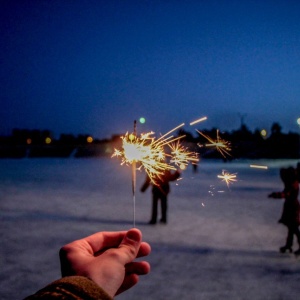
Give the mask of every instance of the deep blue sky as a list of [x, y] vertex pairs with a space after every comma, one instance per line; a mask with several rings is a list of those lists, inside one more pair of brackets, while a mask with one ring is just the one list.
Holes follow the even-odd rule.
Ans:
[[[299, 130], [296, 120], [300, 115], [300, 1], [263, 1], [229, 1], [200, 0], [196, 1], [156, 0], [108, 0], [104, 1], [48, 0], [0, 0], [0, 83], [1, 109], [0, 114], [1, 134], [9, 134], [12, 128], [49, 129], [56, 135], [63, 133], [88, 133], [102, 139], [132, 129], [134, 119], [144, 116], [148, 122], [138, 127], [141, 132], [150, 130], [163, 133], [183, 122], [187, 123], [205, 115], [209, 119], [197, 127], [208, 128], [217, 127], [221, 130], [230, 130], [239, 128], [241, 120], [240, 115], [245, 115], [245, 123], [251, 130], [264, 127], [269, 129], [274, 122], [279, 122], [285, 132]], [[195, 130], [187, 125], [186, 130]]]

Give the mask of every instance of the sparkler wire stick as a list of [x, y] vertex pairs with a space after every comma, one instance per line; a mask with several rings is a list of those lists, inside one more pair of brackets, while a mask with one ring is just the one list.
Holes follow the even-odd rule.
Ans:
[[[136, 194], [136, 160], [133, 160], [132, 165], [132, 183], [133, 201], [133, 227], [135, 227], [135, 202]], [[136, 129], [136, 119], [134, 122], [134, 137], [132, 138], [136, 138], [137, 134]]]

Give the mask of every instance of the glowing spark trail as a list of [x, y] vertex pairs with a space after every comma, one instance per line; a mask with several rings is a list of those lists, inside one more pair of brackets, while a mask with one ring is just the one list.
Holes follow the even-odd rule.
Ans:
[[226, 183], [229, 188], [229, 184], [237, 181], [236, 176], [236, 172], [234, 175], [233, 173], [231, 174], [227, 172], [224, 169], [222, 172], [222, 175], [218, 175], [217, 177], [221, 179], [226, 182]]
[[266, 169], [268, 169], [268, 166], [258, 165], [250, 165], [250, 168]]
[[191, 121], [189, 125], [191, 125], [191, 126], [203, 121], [207, 120], [207, 117], [204, 117], [200, 118], [192, 122]]
[[219, 130], [217, 130], [217, 138], [218, 139], [214, 140], [208, 136], [197, 130], [196, 130], [199, 134], [206, 138], [210, 143], [211, 144], [206, 144], [206, 147], [215, 147], [218, 152], [225, 158], [226, 158], [226, 154], [230, 156], [232, 155], [228, 152], [231, 151], [230, 144], [229, 142], [224, 140], [220, 138], [219, 134]]

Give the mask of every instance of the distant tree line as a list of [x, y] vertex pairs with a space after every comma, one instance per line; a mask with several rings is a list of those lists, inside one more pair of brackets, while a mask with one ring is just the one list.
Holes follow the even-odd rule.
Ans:
[[0, 137], [0, 145], [41, 145], [46, 144], [65, 145], [69, 145], [88, 144], [88, 137], [91, 135], [85, 134], [81, 134], [76, 136], [72, 134], [61, 134], [59, 139], [55, 139], [52, 132], [49, 130], [40, 130], [36, 129], [32, 130], [24, 129], [13, 129], [11, 136], [4, 136]]
[[11, 158], [34, 157], [69, 157], [72, 155], [75, 157], [84, 157], [110, 155], [113, 150], [112, 147], [116, 144], [119, 139], [119, 136], [113, 136], [110, 140], [104, 139], [105, 140], [94, 139], [90, 134], [80, 134], [76, 136], [72, 134], [61, 134], [57, 140], [50, 130], [41, 130], [33, 129], [35, 130], [21, 129], [13, 129], [11, 136], [0, 136], [0, 158]]
[[[72, 134], [62, 134], [56, 140], [50, 130], [41, 130], [13, 129], [11, 136], [0, 136], [0, 158], [15, 157], [13, 158], [32, 157], [69, 157], [72, 155], [75, 157], [87, 157], [111, 155], [115, 147], [120, 147], [121, 140], [119, 135], [115, 135], [110, 139], [96, 139], [88, 134], [80, 134], [76, 136]], [[243, 123], [238, 130], [227, 132], [219, 131], [219, 140], [229, 142], [231, 148], [230, 152], [231, 156], [226, 155], [226, 159], [246, 158], [291, 158], [296, 159], [300, 157], [300, 137], [299, 133], [283, 133], [282, 128], [279, 123], [274, 123], [269, 134], [256, 129], [253, 133]], [[192, 147], [192, 151], [199, 152], [201, 158], [221, 158], [225, 159], [214, 147], [209, 147], [210, 142], [205, 136], [210, 137], [211, 140], [216, 141], [217, 137], [217, 128], [201, 130], [204, 136], [196, 131], [195, 135], [184, 130], [179, 130], [177, 135], [185, 135], [182, 141]]]
[[[256, 129], [253, 133], [244, 124], [237, 130], [230, 132], [224, 132], [220, 131], [219, 136], [221, 141], [229, 141], [231, 150], [231, 157], [227, 155], [227, 159], [244, 158], [300, 158], [300, 135], [297, 133], [290, 132], [286, 134], [282, 132], [282, 128], [279, 123], [273, 123], [269, 134], [265, 131]], [[220, 157], [220, 153], [217, 151], [212, 151], [212, 148], [205, 147], [205, 145], [210, 143], [205, 137], [198, 133], [196, 137], [188, 132], [181, 130], [180, 134], [185, 134], [186, 142], [200, 144], [199, 150], [201, 157], [212, 158]], [[215, 128], [209, 130], [202, 130], [200, 131], [215, 141], [217, 137], [217, 129]]]

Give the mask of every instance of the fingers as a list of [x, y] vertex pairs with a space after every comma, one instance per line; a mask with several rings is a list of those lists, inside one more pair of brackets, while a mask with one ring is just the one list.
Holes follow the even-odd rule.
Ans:
[[78, 240], [66, 245], [62, 248], [62, 252], [68, 252], [71, 250], [80, 249], [80, 251], [84, 250], [93, 255], [98, 255], [108, 249], [112, 248], [125, 247], [129, 247], [134, 253], [134, 257], [138, 257], [147, 256], [151, 252], [151, 248], [149, 244], [141, 241], [142, 236], [141, 232], [137, 229], [132, 229], [128, 231], [110, 232], [99, 232], [82, 239]]
[[138, 283], [139, 279], [139, 275], [145, 275], [149, 273], [150, 271], [150, 265], [146, 262], [134, 262], [126, 265], [126, 275], [122, 284], [116, 294], [117, 295], [129, 289], [133, 286]]
[[150, 271], [150, 265], [149, 263], [145, 261], [140, 261], [142, 262], [134, 262], [130, 263], [125, 266], [125, 270], [126, 274], [130, 274], [145, 275], [149, 273]]
[[130, 262], [136, 258], [138, 254], [140, 248], [142, 236], [141, 232], [137, 229], [132, 229], [127, 232], [122, 241], [119, 247], [119, 249], [123, 254], [122, 256], [124, 265]]
[[124, 265], [134, 260], [138, 255], [142, 256], [146, 255], [150, 253], [150, 246], [146, 243], [141, 243], [142, 237], [140, 230], [133, 228], [128, 231], [124, 237], [118, 249], [122, 254], [120, 257]]
[[142, 242], [139, 249], [137, 256], [138, 257], [143, 257], [149, 255], [151, 252], [151, 246], [146, 242]]
[[86, 245], [92, 250], [93, 254], [94, 254], [105, 249], [118, 247], [123, 239], [126, 233], [126, 231], [120, 231], [118, 232], [99, 232], [89, 236], [79, 241], [83, 241], [88, 244]]

